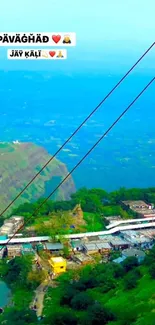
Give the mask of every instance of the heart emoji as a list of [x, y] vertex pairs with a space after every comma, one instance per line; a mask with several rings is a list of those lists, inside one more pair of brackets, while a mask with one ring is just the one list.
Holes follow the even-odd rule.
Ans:
[[52, 40], [56, 43], [58, 43], [60, 41], [61, 37], [60, 35], [52, 35]]
[[55, 51], [50, 51], [49, 53], [51, 57], [54, 57], [56, 53]]

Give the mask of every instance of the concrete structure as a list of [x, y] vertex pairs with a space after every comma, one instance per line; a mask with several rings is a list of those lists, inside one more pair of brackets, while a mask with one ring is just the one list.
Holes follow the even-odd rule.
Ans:
[[5, 220], [3, 225], [0, 229], [0, 235], [9, 235], [13, 233], [13, 234], [19, 230], [24, 224], [24, 218], [20, 216], [13, 216], [10, 218]]
[[[14, 238], [10, 239], [8, 245], [17, 244], [32, 243], [38, 243], [38, 244], [43, 242], [47, 242], [51, 239], [50, 238], [49, 236], [40, 236], [36, 237], [30, 237]], [[0, 240], [0, 244], [2, 245], [3, 243], [4, 245], [7, 244], [8, 240], [9, 239], [2, 239], [4, 240]]]
[[7, 248], [7, 254], [8, 258], [12, 258], [16, 256], [21, 256], [22, 250], [22, 246], [20, 245], [8, 245]]
[[57, 274], [65, 272], [66, 270], [67, 263], [65, 259], [61, 257], [53, 257], [51, 259], [50, 257], [49, 263], [51, 265], [52, 271], [54, 274]]
[[51, 253], [55, 253], [59, 252], [63, 250], [64, 246], [63, 244], [58, 242], [59, 243], [45, 243], [43, 246], [44, 250], [47, 250]]
[[142, 234], [142, 235], [147, 237], [150, 238], [150, 239], [155, 241], [155, 229], [143, 229], [145, 230], [140, 230], [139, 233]]
[[155, 216], [153, 217], [148, 217], [147, 220], [144, 218], [139, 218], [131, 219], [121, 220], [123, 219], [113, 222], [111, 222], [107, 227], [106, 225], [106, 229], [110, 229], [115, 227], [119, 225], [124, 225], [135, 224], [144, 223], [150, 221], [154, 221], [155, 223]]
[[79, 264], [86, 265], [92, 263], [94, 263], [94, 259], [90, 256], [85, 254], [76, 254], [72, 256], [72, 260]]
[[130, 209], [137, 213], [139, 216], [144, 217], [155, 216], [155, 212], [154, 205], [145, 203], [145, 202], [141, 200], [137, 200], [133, 201], [129, 200], [127, 201], [123, 201], [121, 202], [123, 207], [129, 208]]
[[71, 217], [72, 216], [74, 221], [73, 221], [75, 226], [74, 226], [75, 228], [80, 225], [85, 225], [85, 221], [83, 217], [83, 212], [80, 204], [77, 204], [74, 208], [71, 213]]
[[5, 247], [1, 246], [0, 247], [0, 258], [1, 260], [4, 256], [5, 251]]
[[114, 216], [104, 217], [106, 221], [110, 222], [109, 223], [109, 225], [113, 223], [121, 221], [122, 219], [120, 215], [116, 216]]
[[90, 243], [86, 243], [82, 246], [84, 247], [84, 252], [88, 254], [94, 254], [98, 253], [98, 249], [99, 250], [96, 244], [92, 242], [91, 243], [89, 242]]
[[92, 242], [84, 243], [83, 245], [84, 251], [88, 254], [102, 253], [103, 254], [109, 254], [109, 253], [111, 250], [111, 245], [110, 247], [109, 243], [100, 241], [95, 241], [97, 242]]
[[[89, 238], [95, 236], [101, 237], [104, 236], [104, 238], [111, 235], [125, 230], [129, 230], [138, 229], [138, 230], [142, 229], [146, 229], [150, 228], [152, 230], [154, 227], [155, 229], [155, 220], [154, 222], [150, 222], [146, 220], [146, 223], [142, 224], [136, 224], [124, 226], [118, 226], [108, 230], [99, 231], [95, 232], [80, 233], [76, 234], [78, 233], [68, 235], [64, 235], [63, 237], [68, 239], [72, 239]], [[37, 237], [33, 237], [17, 238], [13, 238], [9, 241], [8, 245], [13, 244], [34, 243], [47, 242], [51, 239], [49, 236], [39, 236]], [[3, 239], [5, 240], [0, 240], [0, 244], [3, 245], [7, 244], [8, 239]], [[59, 236], [57, 236], [57, 239], [59, 239]]]
[[78, 251], [83, 251], [84, 247], [83, 249], [83, 242], [80, 240], [73, 240], [75, 241], [71, 241], [71, 246], [74, 252], [75, 250], [75, 252]]
[[31, 244], [29, 243], [25, 244], [23, 244], [22, 247], [22, 253], [23, 255], [30, 254], [35, 254], [35, 253]]
[[153, 222], [147, 222], [147, 220], [145, 224], [138, 224], [123, 226], [118, 226], [113, 228], [109, 230], [100, 231], [96, 232], [91, 232], [75, 234], [68, 235], [64, 235], [64, 238], [75, 239], [77, 239], [87, 237], [91, 237], [95, 235], [98, 236], [108, 235], [112, 234], [125, 230], [140, 229], [147, 228], [151, 228], [155, 227], [155, 221]]
[[131, 243], [131, 246], [145, 248], [151, 248], [152, 244], [153, 244], [153, 240], [152, 240], [148, 237], [145, 236], [139, 233], [141, 232], [138, 231], [123, 231], [122, 230], [121, 235], [123, 238]]
[[117, 237], [114, 236], [112, 240], [110, 240], [110, 244], [114, 250], [118, 250], [123, 249], [130, 247], [130, 245], [129, 241], [123, 240], [121, 238]]
[[123, 259], [125, 256], [125, 258], [130, 257], [137, 257], [139, 263], [140, 263], [144, 260], [145, 256], [145, 253], [143, 251], [136, 249], [127, 249], [123, 251], [122, 250], [122, 255]]

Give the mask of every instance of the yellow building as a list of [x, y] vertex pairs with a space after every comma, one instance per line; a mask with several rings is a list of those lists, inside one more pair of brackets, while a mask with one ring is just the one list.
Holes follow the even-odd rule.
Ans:
[[65, 259], [61, 257], [53, 257], [51, 258], [50, 258], [49, 262], [52, 268], [53, 273], [58, 274], [66, 271], [66, 269], [67, 263]]

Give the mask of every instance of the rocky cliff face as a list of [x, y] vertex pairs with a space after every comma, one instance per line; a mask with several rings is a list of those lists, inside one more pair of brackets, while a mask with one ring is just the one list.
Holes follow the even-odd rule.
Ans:
[[[38, 146], [32, 143], [19, 143], [15, 144], [5, 143], [0, 143], [0, 212], [9, 204], [24, 187], [36, 174], [51, 157], [44, 148]], [[16, 207], [25, 202], [33, 201], [41, 197], [44, 197], [49, 194], [68, 173], [66, 166], [55, 158], [50, 163], [34, 181], [22, 195], [17, 200], [7, 212], [7, 214], [10, 214], [11, 210]], [[65, 200], [70, 198], [71, 193], [75, 192], [75, 186], [72, 177], [69, 177], [55, 194], [50, 199]]]

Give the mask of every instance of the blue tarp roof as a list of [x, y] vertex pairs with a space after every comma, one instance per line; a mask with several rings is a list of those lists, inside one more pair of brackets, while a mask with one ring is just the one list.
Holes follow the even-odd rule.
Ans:
[[8, 239], [8, 236], [6, 235], [2, 236], [0, 236], [0, 240], [3, 240], [1, 241], [6, 240]]
[[119, 264], [123, 262], [126, 258], [127, 257], [120, 257], [112, 261]]
[[28, 243], [22, 245], [23, 249], [32, 249], [32, 244]]

